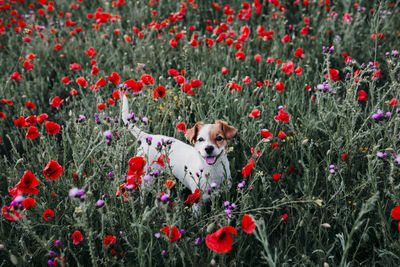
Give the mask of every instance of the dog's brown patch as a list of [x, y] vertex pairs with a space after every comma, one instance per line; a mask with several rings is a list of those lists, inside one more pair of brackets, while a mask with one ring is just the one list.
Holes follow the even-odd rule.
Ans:
[[201, 121], [199, 121], [191, 128], [187, 130], [185, 134], [185, 138], [191, 143], [193, 142], [196, 143], [197, 137], [200, 130], [203, 125], [204, 127], [204, 123]]
[[[218, 120], [215, 123], [210, 126], [210, 130], [209, 135], [210, 141], [219, 148], [228, 146], [227, 145], [227, 141], [231, 139], [236, 135], [237, 131], [233, 126], [229, 126], [227, 122]], [[217, 140], [219, 137], [223, 138], [221, 139], [223, 140]]]

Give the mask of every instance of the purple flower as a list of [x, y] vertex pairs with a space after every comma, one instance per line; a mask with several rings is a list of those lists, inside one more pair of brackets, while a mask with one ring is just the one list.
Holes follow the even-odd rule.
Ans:
[[201, 239], [201, 237], [200, 239], [199, 237], [195, 239], [194, 242], [196, 244], [200, 243]]
[[229, 206], [230, 202], [228, 201], [224, 201], [223, 205], [226, 207]]
[[391, 112], [387, 112], [386, 115], [386, 117], [390, 118], [392, 114]]
[[52, 266], [53, 265], [53, 261], [52, 260], [48, 260], [47, 264], [50, 266]]
[[238, 188], [240, 189], [244, 187], [246, 183], [244, 182], [246, 181], [242, 181], [242, 182], [238, 184]]
[[113, 173], [111, 172], [109, 172], [108, 175], [111, 179], [113, 177]]
[[55, 255], [55, 252], [53, 251], [49, 251], [49, 255], [51, 256]]
[[167, 200], [169, 200], [167, 199], [171, 196], [169, 194], [165, 194], [161, 196], [161, 201], [164, 202]]
[[329, 171], [332, 175], [333, 173], [334, 175], [335, 171], [334, 169], [330, 169]]
[[98, 207], [102, 207], [104, 204], [105, 203], [104, 200], [99, 199], [96, 203], [95, 206]]
[[398, 164], [399, 166], [400, 164], [400, 154], [396, 156], [395, 160]]
[[147, 175], [144, 176], [143, 179], [146, 183], [150, 182], [151, 178], [151, 176], [147, 174]]
[[227, 217], [231, 218], [231, 210], [229, 209], [225, 209], [224, 212], [229, 216]]
[[142, 119], [141, 117], [141, 121], [145, 124], [148, 124], [149, 119], [147, 117], [143, 117]]
[[180, 232], [182, 235], [186, 232], [185, 231], [184, 229], [181, 229]]
[[162, 255], [165, 255], [166, 253], [166, 251], [164, 249], [162, 252]]
[[378, 109], [377, 112], [372, 115], [372, 119], [378, 119], [382, 117], [383, 117], [383, 111], [380, 109]]
[[112, 137], [112, 133], [109, 131], [104, 131], [103, 133], [103, 137], [104, 135], [107, 139], [111, 139]]
[[377, 152], [376, 156], [380, 158], [384, 158], [388, 155], [385, 153], [381, 152]]
[[69, 190], [69, 196], [72, 197], [76, 197], [78, 193], [79, 189], [75, 187]]
[[160, 233], [155, 233], [154, 235], [158, 240], [160, 237]]

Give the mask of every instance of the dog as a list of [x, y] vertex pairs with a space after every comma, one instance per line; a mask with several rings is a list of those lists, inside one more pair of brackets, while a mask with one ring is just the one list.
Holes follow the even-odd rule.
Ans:
[[202, 122], [198, 122], [191, 128], [186, 130], [185, 137], [189, 143], [193, 143], [194, 147], [174, 138], [162, 135], [154, 135], [143, 132], [141, 129], [129, 122], [129, 108], [127, 96], [123, 95], [122, 100], [122, 118], [124, 122], [128, 127], [133, 135], [137, 140], [141, 140], [138, 150], [138, 156], [142, 156], [147, 159], [147, 165], [150, 166], [152, 162], [157, 161], [161, 154], [157, 146], [162, 143], [170, 142], [170, 149], [168, 154], [169, 164], [171, 167], [173, 175], [193, 193], [198, 189], [202, 194], [202, 201], [207, 202], [209, 198], [208, 188], [213, 187], [218, 188], [225, 180], [231, 178], [229, 163], [227, 156], [227, 142], [236, 136], [238, 130], [224, 121], [217, 120], [212, 124], [206, 124]]

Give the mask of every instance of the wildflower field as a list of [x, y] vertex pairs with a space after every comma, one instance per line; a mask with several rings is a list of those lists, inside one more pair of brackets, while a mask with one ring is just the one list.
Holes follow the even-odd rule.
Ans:
[[[202, 266], [206, 265], [225, 266], [398, 266], [400, 254], [400, 2], [395, 0], [384, 1], [294, 0], [207, 1], [197, 0], [94, 1], [0, 0], [0, 209], [0, 266]], [[208, 190], [212, 199], [196, 214], [192, 210], [196, 202], [201, 201], [201, 192], [192, 194], [172, 174], [167, 157], [168, 143], [160, 144], [160, 159], [146, 167], [143, 158], [137, 157], [138, 142], [122, 122], [122, 94], [128, 95], [132, 122], [148, 133], [167, 135], [186, 142], [184, 133], [198, 121], [209, 123], [222, 119], [237, 128], [237, 136], [227, 145], [232, 178], [216, 189], [212, 184]], [[163, 166], [163, 173], [152, 170], [153, 164]]]

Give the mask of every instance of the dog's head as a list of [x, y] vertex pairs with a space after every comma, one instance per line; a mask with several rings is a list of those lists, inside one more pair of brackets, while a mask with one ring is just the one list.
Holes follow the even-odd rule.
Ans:
[[187, 130], [185, 134], [186, 139], [190, 142], [195, 144], [195, 148], [204, 160], [208, 165], [213, 165], [220, 157], [226, 150], [227, 145], [227, 141], [231, 139], [236, 135], [237, 131], [234, 127], [229, 125], [224, 121], [218, 120], [213, 124], [205, 124], [202, 122], [197, 122], [192, 128]]

